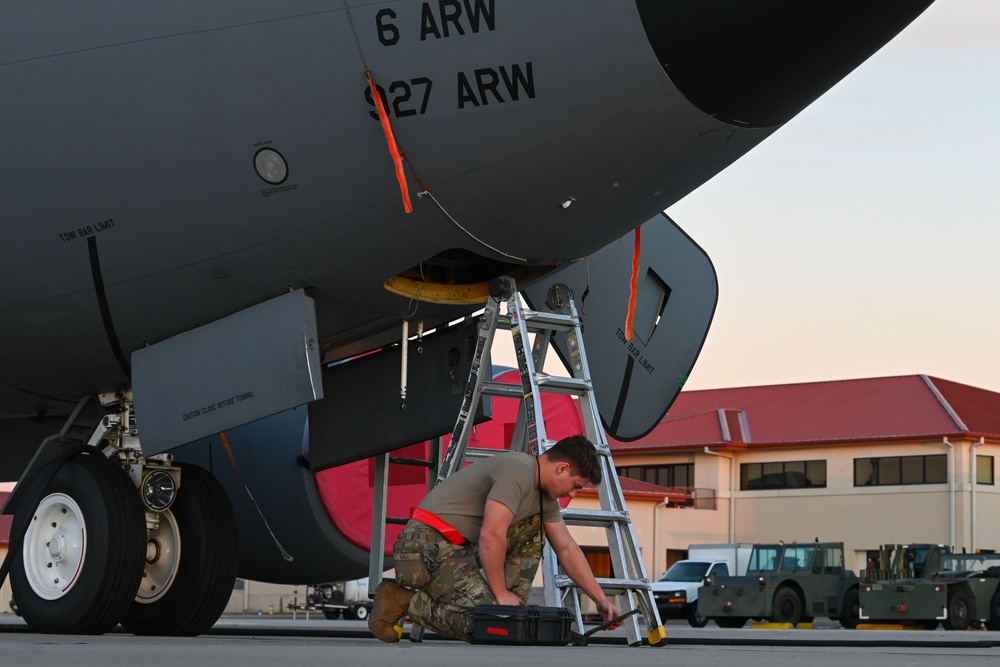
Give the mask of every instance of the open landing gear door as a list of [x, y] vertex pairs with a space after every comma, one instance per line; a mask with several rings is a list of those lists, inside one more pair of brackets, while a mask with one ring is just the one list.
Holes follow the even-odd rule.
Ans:
[[[550, 285], [564, 283], [572, 290], [584, 322], [584, 343], [602, 422], [609, 435], [626, 442], [643, 437], [661, 420], [684, 384], [700, 352], [716, 309], [719, 288], [714, 268], [706, 253], [668, 217], [662, 214], [642, 224], [638, 287], [632, 341], [626, 340], [625, 331], [634, 245], [631, 233], [586, 259], [545, 277], [522, 291], [533, 309], [542, 310]], [[567, 359], [566, 337], [558, 337], [554, 344], [563, 360]]]
[[132, 355], [132, 383], [136, 408], [142, 424], [142, 450], [147, 457], [213, 434], [323, 398], [314, 300], [299, 289], [169, 339], [135, 351]]

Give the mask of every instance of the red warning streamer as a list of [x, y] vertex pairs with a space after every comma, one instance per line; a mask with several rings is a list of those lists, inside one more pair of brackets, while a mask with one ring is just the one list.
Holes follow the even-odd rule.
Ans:
[[412, 208], [401, 155], [397, 146], [382, 99], [373, 81], [370, 71], [366, 70], [366, 76], [369, 86], [387, 142], [389, 150], [395, 164], [396, 176], [399, 183], [406, 213], [412, 212]]
[[639, 272], [639, 262], [641, 246], [641, 236], [640, 232], [641, 228], [637, 227], [635, 230], [635, 237], [630, 284], [630, 293], [626, 318], [625, 323], [625, 339], [631, 342], [633, 334], [633, 324], [637, 294], [637, 288]]

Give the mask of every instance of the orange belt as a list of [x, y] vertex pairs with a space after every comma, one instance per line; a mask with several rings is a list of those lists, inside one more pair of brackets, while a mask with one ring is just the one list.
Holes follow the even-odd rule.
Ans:
[[464, 537], [454, 528], [432, 513], [417, 507], [411, 509], [410, 518], [420, 522], [438, 531], [451, 543], [457, 545], [463, 545], [466, 541]]

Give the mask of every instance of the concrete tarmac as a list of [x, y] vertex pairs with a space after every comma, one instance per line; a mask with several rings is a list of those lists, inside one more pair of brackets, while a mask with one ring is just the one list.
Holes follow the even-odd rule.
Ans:
[[244, 667], [251, 664], [280, 666], [339, 665], [470, 667], [537, 665], [575, 667], [629, 665], [648, 665], [769, 667], [800, 664], [812, 667], [871, 665], [880, 667], [933, 666], [956, 663], [963, 667], [1000, 664], [1000, 632], [892, 631], [854, 631], [832, 626], [808, 630], [725, 630], [710, 625], [703, 629], [667, 624], [667, 647], [628, 647], [619, 631], [597, 634], [589, 646], [541, 647], [472, 645], [428, 635], [422, 643], [409, 642], [406, 635], [399, 644], [384, 644], [370, 637], [364, 622], [280, 617], [223, 617], [208, 634], [193, 638], [137, 637], [120, 631], [101, 636], [43, 635], [31, 632], [18, 617], [0, 617], [0, 665], [6, 667], [67, 665]]

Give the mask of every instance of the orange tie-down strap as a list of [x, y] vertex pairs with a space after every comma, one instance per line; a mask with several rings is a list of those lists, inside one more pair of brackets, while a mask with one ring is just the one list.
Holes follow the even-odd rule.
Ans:
[[450, 543], [457, 545], [462, 545], [466, 543], [466, 539], [454, 528], [434, 514], [418, 507], [411, 509], [410, 519], [411, 518], [439, 531]]
[[402, 161], [401, 153], [398, 149], [381, 96], [369, 70], [365, 70], [366, 77], [387, 142], [389, 151], [394, 163], [396, 175], [401, 191], [405, 213], [412, 213], [412, 207]]
[[634, 251], [633, 253], [630, 282], [630, 292], [628, 302], [624, 333], [626, 340], [631, 341], [633, 337], [633, 322], [635, 314], [638, 284], [639, 270], [639, 263], [641, 247], [641, 227], [635, 229]]

